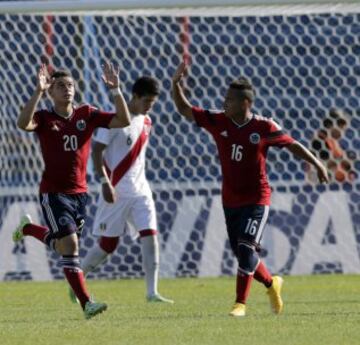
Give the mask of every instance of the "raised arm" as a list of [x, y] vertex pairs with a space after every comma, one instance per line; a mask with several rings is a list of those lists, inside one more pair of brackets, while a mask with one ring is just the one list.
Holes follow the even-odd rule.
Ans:
[[108, 128], [114, 128], [125, 127], [130, 125], [130, 114], [127, 105], [120, 88], [119, 77], [119, 65], [115, 68], [113, 64], [106, 62], [103, 69], [103, 73], [102, 78], [109, 89], [114, 98], [115, 107], [116, 111], [116, 115], [111, 121]]
[[25, 105], [19, 115], [17, 122], [18, 127], [23, 130], [28, 131], [32, 131], [36, 128], [36, 124], [33, 120], [34, 114], [38, 104], [45, 91], [51, 86], [51, 81], [47, 69], [46, 65], [41, 65], [37, 75], [37, 85], [33, 95]]
[[189, 120], [194, 120], [194, 118], [192, 112], [192, 106], [190, 102], [189, 102], [184, 94], [184, 93], [180, 84], [180, 82], [183, 77], [184, 73], [186, 70], [186, 65], [183, 61], [178, 67], [172, 79], [173, 99], [177, 108], [178, 112]]
[[94, 167], [95, 172], [99, 178], [102, 186], [102, 194], [105, 201], [109, 203], [115, 203], [116, 197], [115, 190], [110, 181], [108, 177], [104, 163], [103, 156], [104, 150], [108, 147], [104, 144], [96, 141], [95, 142], [92, 149], [92, 156]]
[[328, 173], [324, 165], [306, 148], [300, 143], [296, 141], [295, 142], [291, 144], [286, 146], [286, 148], [296, 156], [306, 161], [315, 167], [317, 171], [318, 178], [321, 183], [328, 183], [329, 181]]

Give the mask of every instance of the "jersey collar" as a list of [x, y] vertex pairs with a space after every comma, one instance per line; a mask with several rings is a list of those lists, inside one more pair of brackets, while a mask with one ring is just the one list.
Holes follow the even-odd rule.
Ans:
[[231, 120], [234, 125], [239, 129], [245, 126], [254, 118], [254, 114], [252, 112], [252, 115], [247, 121], [242, 124], [238, 124], [237, 122], [232, 119]]
[[64, 120], [66, 121], [67, 120], [71, 119], [73, 116], [75, 111], [75, 107], [73, 105], [72, 109], [72, 113], [67, 117], [64, 117], [60, 115], [55, 111], [54, 107], [52, 107], [52, 113]]

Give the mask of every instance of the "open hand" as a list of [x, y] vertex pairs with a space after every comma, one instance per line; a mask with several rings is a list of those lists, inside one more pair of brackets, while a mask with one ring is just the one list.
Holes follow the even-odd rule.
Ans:
[[47, 67], [45, 64], [42, 64], [39, 69], [37, 76], [37, 88], [42, 92], [43, 92], [50, 88], [52, 81], [48, 72]]
[[114, 203], [116, 200], [116, 193], [114, 187], [110, 184], [112, 183], [105, 183], [103, 184], [102, 185], [102, 193], [104, 200], [108, 203]]
[[109, 89], [118, 88], [119, 86], [119, 70], [120, 72], [119, 65], [115, 67], [112, 63], [106, 62], [105, 63], [103, 67], [103, 73], [102, 78]]
[[185, 72], [186, 72], [187, 66], [185, 62], [181, 62], [176, 71], [172, 79], [174, 83], [178, 83], [182, 78], [183, 77]]

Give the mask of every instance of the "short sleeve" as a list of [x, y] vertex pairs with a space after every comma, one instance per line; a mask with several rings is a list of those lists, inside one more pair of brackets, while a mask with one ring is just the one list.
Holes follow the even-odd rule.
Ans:
[[281, 126], [271, 119], [268, 121], [268, 125], [267, 132], [264, 139], [265, 139], [266, 145], [271, 146], [283, 147], [293, 143], [295, 140], [289, 135], [285, 133]]
[[34, 122], [36, 126], [34, 130], [34, 132], [39, 132], [41, 130], [43, 123], [44, 117], [44, 113], [46, 113], [42, 110], [40, 110], [34, 113], [33, 122]]
[[89, 107], [90, 115], [93, 122], [94, 128], [101, 127], [105, 128], [109, 128], [109, 125], [111, 121], [116, 114], [112, 112], [108, 112], [102, 111], [94, 107]]
[[102, 144], [107, 145], [109, 144], [111, 140], [110, 141], [111, 134], [109, 129], [103, 128], [98, 128], [98, 129], [95, 134], [93, 139], [97, 142]]
[[197, 107], [193, 107], [192, 109], [192, 113], [195, 121], [198, 126], [206, 129], [210, 130], [215, 127], [218, 121], [218, 115], [222, 113], [219, 111], [213, 110], [215, 111], [209, 110], [205, 110], [201, 108]]

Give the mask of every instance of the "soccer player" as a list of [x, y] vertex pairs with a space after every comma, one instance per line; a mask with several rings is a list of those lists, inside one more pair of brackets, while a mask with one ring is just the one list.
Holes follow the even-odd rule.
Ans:
[[272, 276], [257, 254], [265, 224], [268, 216], [271, 190], [266, 175], [266, 157], [267, 151], [270, 146], [284, 147], [297, 156], [307, 161], [316, 168], [320, 182], [328, 182], [327, 171], [321, 162], [307, 149], [284, 132], [274, 121], [255, 114], [251, 110], [254, 98], [254, 90], [248, 79], [240, 78], [230, 84], [225, 98], [223, 111], [211, 111], [192, 106], [185, 96], [180, 83], [186, 69], [185, 63], [181, 63], [173, 76], [173, 98], [179, 113], [208, 131], [213, 137], [217, 146], [223, 175], [222, 200], [228, 234], [231, 247], [238, 261], [238, 268], [236, 288], [236, 301], [230, 313], [231, 316], [246, 316], [246, 302], [253, 278], [265, 285], [270, 301], [272, 311], [277, 314], [282, 313], [283, 305], [281, 294], [283, 279], [278, 276]]
[[[89, 105], [75, 106], [73, 102], [75, 93], [75, 82], [70, 73], [64, 70], [55, 71], [49, 76], [46, 65], [41, 66], [38, 73], [36, 90], [19, 115], [17, 124], [22, 130], [36, 133], [39, 139], [45, 166], [40, 187], [40, 201], [43, 213], [48, 227], [33, 224], [29, 216], [23, 217], [18, 227], [12, 235], [15, 242], [22, 240], [24, 236], [32, 236], [49, 246], [62, 256], [60, 261], [65, 277], [75, 293], [81, 304], [85, 318], [89, 319], [107, 309], [107, 304], [92, 301], [86, 287], [83, 271], [80, 269], [77, 231], [81, 231], [84, 221], [87, 197], [86, 169], [90, 147], [92, 134], [97, 127], [113, 128], [129, 126], [130, 122], [130, 115], [125, 101], [119, 87], [118, 69], [111, 64], [105, 63], [102, 77], [114, 98], [116, 113], [109, 113], [101, 111]], [[52, 109], [35, 111], [40, 99], [47, 91], [53, 103]]]
[[131, 220], [140, 237], [142, 249], [142, 257], [147, 289], [147, 301], [152, 302], [163, 302], [172, 303], [174, 302], [159, 295], [157, 287], [159, 266], [159, 246], [157, 236], [157, 229], [156, 212], [151, 190], [145, 175], [145, 157], [152, 123], [148, 114], [159, 94], [159, 86], [156, 79], [145, 76], [137, 79], [132, 88], [132, 97], [128, 105], [131, 116], [131, 125], [125, 128], [109, 129], [99, 129], [95, 136], [95, 141], [92, 155], [96, 172], [102, 185], [102, 189], [94, 222], [93, 232], [99, 239], [95, 246], [91, 248], [81, 263], [82, 268], [85, 274], [91, 271], [101, 263], [116, 249], [120, 237], [126, 233], [127, 229], [126, 221]]

